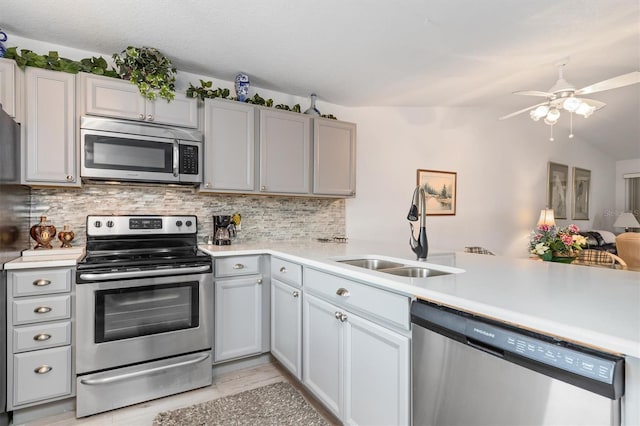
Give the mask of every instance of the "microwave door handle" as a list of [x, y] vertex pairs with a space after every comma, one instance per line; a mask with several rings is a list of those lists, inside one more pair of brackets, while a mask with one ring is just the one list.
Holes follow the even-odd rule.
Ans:
[[173, 143], [173, 173], [174, 177], [178, 177], [179, 175], [179, 162], [180, 156], [179, 147], [179, 143], [176, 139]]

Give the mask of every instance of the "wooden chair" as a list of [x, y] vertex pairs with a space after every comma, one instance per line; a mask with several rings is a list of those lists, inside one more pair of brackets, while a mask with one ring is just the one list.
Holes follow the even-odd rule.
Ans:
[[469, 253], [481, 254], [488, 255], [495, 255], [494, 253], [482, 247], [476, 246], [470, 246], [464, 248], [464, 252]]
[[626, 232], [616, 236], [616, 247], [618, 256], [625, 260], [628, 266], [635, 269], [640, 267], [640, 233]]
[[591, 265], [605, 267], [614, 268], [627, 269], [627, 263], [621, 258], [613, 254], [602, 250], [584, 249], [579, 252], [575, 264]]

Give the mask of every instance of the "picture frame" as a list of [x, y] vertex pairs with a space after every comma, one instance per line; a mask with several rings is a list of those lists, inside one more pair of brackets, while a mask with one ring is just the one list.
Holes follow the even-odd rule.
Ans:
[[457, 172], [417, 169], [417, 185], [425, 190], [426, 198], [425, 202], [426, 208], [426, 215], [456, 215]]
[[549, 161], [548, 164], [547, 189], [547, 207], [553, 209], [555, 219], [567, 219], [567, 203], [568, 205], [567, 191], [569, 167], [566, 165]]
[[577, 220], [589, 220], [590, 184], [591, 173], [590, 170], [574, 167], [573, 168], [572, 172], [573, 178], [573, 189], [572, 212], [572, 219]]

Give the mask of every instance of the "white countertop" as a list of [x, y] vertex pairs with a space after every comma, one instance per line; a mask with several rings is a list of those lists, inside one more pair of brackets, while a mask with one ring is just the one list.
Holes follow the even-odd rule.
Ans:
[[20, 257], [4, 264], [4, 269], [9, 270], [60, 267], [73, 267], [84, 255], [84, 247], [74, 247], [66, 249], [58, 248], [44, 250], [25, 250]]
[[[494, 256], [462, 253], [430, 253], [426, 262], [417, 262], [407, 243], [402, 246], [349, 240], [348, 244], [308, 242], [268, 242], [222, 246], [199, 246], [213, 256], [245, 255], [267, 253], [312, 267], [317, 267], [405, 295], [428, 300], [502, 321], [607, 351], [640, 358], [640, 272], [618, 270]], [[426, 278], [404, 278], [335, 262], [335, 258], [348, 257], [353, 258], [371, 255], [388, 256], [423, 266], [430, 264], [439, 269], [458, 268], [465, 272]]]

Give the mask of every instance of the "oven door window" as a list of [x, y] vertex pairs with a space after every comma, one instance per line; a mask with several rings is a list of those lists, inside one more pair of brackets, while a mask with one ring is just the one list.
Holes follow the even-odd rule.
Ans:
[[96, 309], [95, 326], [95, 342], [99, 343], [199, 327], [199, 281], [185, 283], [154, 285], [140, 287], [108, 290], [98, 290], [95, 294]]
[[133, 139], [95, 134], [86, 134], [84, 138], [85, 146], [85, 168], [100, 169], [172, 173], [173, 169], [173, 153], [174, 147], [173, 143], [148, 140]]

